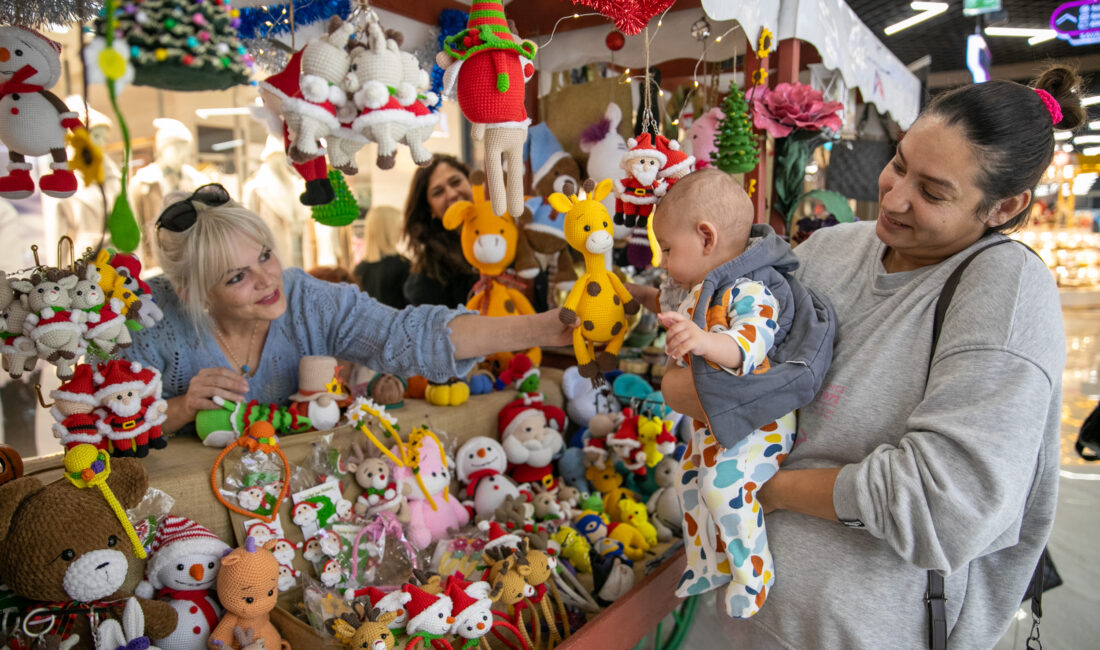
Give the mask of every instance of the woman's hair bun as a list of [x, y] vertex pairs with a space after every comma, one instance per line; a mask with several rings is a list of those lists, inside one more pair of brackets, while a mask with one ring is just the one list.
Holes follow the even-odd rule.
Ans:
[[1080, 92], [1084, 82], [1075, 69], [1064, 65], [1052, 65], [1042, 72], [1033, 84], [1033, 88], [1045, 90], [1058, 101], [1062, 112], [1062, 120], [1053, 126], [1059, 129], [1073, 130], [1081, 126], [1087, 120], [1087, 113], [1081, 102]]

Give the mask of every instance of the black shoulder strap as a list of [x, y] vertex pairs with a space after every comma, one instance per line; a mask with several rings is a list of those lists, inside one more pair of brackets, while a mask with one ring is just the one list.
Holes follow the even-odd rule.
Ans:
[[[928, 586], [925, 599], [929, 618], [929, 647], [933, 650], [947, 650], [947, 634], [946, 599], [943, 576], [932, 570], [928, 570]], [[931, 348], [928, 363], [929, 375], [948, 307], [959, 284], [964, 271], [979, 254], [990, 248], [1014, 241], [1006, 238], [982, 247], [973, 252], [957, 266], [945, 282], [936, 303], [934, 317]], [[1032, 594], [1032, 609], [1041, 613], [1041, 588]], [[1029, 251], [1034, 252], [1031, 248], [1024, 245]]]

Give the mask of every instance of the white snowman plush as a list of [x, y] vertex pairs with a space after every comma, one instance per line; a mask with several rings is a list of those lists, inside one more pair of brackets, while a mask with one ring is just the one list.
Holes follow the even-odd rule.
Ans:
[[456, 456], [456, 470], [459, 481], [465, 484], [465, 499], [472, 500], [475, 513], [479, 519], [491, 518], [497, 507], [510, 495], [519, 496], [518, 488], [504, 473], [507, 467], [508, 460], [503, 446], [494, 439], [484, 436], [477, 436], [470, 439], [460, 447]]
[[450, 632], [464, 639], [479, 639], [487, 635], [493, 625], [493, 615], [491, 609], [493, 601], [487, 597], [475, 598], [455, 584], [448, 584], [447, 596], [452, 599], [452, 613], [454, 620]]
[[408, 612], [406, 606], [411, 600], [411, 595], [401, 590], [397, 590], [386, 593], [377, 589], [377, 593], [372, 592], [370, 599], [373, 608], [377, 608], [382, 613], [394, 612], [398, 615], [387, 626], [392, 630], [404, 629], [408, 618]]
[[53, 172], [40, 176], [38, 186], [44, 194], [57, 198], [67, 198], [77, 191], [77, 179], [69, 167], [65, 140], [67, 131], [83, 127], [76, 113], [69, 110], [62, 100], [47, 90], [57, 83], [61, 75], [60, 44], [28, 28], [0, 25], [0, 140], [10, 150], [7, 176], [0, 178], [0, 197], [8, 199], [24, 199], [34, 192], [35, 186], [26, 157], [49, 155], [54, 159], [50, 166]]
[[206, 648], [209, 635], [223, 612], [213, 593], [222, 556], [231, 549], [204, 527], [187, 518], [169, 515], [157, 528], [146, 569], [146, 578], [135, 591], [140, 597], [166, 599], [177, 612], [178, 622], [175, 631], [168, 637], [154, 640], [154, 644], [164, 650], [201, 650]]
[[452, 611], [453, 604], [451, 598], [445, 595], [432, 595], [411, 584], [407, 583], [401, 589], [410, 596], [407, 606], [408, 620], [405, 627], [406, 632], [411, 638], [421, 637], [427, 639], [438, 638], [449, 633], [454, 622]]

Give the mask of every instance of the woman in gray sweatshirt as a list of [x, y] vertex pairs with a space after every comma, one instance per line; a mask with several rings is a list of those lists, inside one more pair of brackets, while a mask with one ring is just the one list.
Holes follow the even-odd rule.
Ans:
[[[945, 576], [948, 648], [991, 648], [1004, 633], [1018, 607], [1053, 524], [1058, 479], [1061, 377], [1066, 350], [1057, 287], [1040, 258], [1016, 243], [997, 246], [978, 256], [961, 277], [928, 372], [935, 303], [946, 279], [964, 258], [1026, 223], [1036, 185], [1051, 162], [1055, 129], [1074, 129], [1083, 122], [1075, 72], [1052, 67], [1030, 87], [1002, 80], [964, 87], [938, 97], [903, 137], [896, 156], [879, 175], [879, 219], [821, 230], [795, 251], [802, 263], [795, 277], [833, 302], [838, 318], [833, 363], [814, 402], [800, 410], [797, 444], [779, 472], [757, 495], [765, 509], [777, 579], [763, 609], [747, 622], [723, 618], [733, 648], [928, 648], [928, 614], [925, 604], [929, 568]], [[698, 405], [681, 371], [670, 370], [662, 384], [669, 405], [696, 416]]]

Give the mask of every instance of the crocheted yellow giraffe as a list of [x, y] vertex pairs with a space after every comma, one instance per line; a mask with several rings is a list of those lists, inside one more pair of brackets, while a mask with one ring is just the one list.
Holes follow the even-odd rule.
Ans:
[[[608, 270], [604, 256], [614, 246], [612, 220], [601, 200], [610, 193], [613, 183], [608, 178], [597, 185], [590, 179], [584, 183], [579, 195], [573, 194], [573, 185], [567, 182], [562, 193], [554, 193], [548, 198], [552, 207], [565, 215], [564, 230], [568, 244], [583, 254], [586, 272], [578, 279], [560, 311], [560, 320], [569, 326], [579, 318], [581, 325], [574, 329], [573, 342], [580, 375], [597, 381], [601, 374], [618, 368], [617, 354], [627, 334], [627, 315], [637, 313], [641, 306], [632, 297], [618, 277]], [[594, 348], [597, 343], [606, 343], [606, 347], [597, 355]]]
[[[515, 219], [507, 212], [502, 216], [495, 215], [485, 190], [486, 176], [480, 169], [471, 175], [473, 201], [457, 201], [449, 207], [443, 217], [443, 225], [451, 231], [461, 227], [461, 241], [465, 259], [480, 272], [481, 276], [466, 304], [467, 308], [489, 316], [501, 316], [534, 314], [535, 310], [522, 292], [523, 283], [507, 270], [516, 257], [520, 241]], [[536, 346], [525, 351], [534, 365], [541, 363], [541, 350]], [[509, 353], [502, 361], [504, 368], [512, 355]]]

